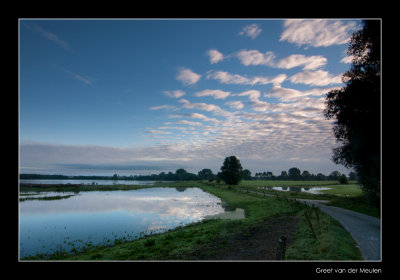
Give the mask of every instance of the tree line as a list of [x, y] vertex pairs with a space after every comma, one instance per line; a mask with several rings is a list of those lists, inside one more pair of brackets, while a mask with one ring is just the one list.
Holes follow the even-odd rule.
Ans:
[[[91, 180], [136, 180], [141, 181], [145, 180], [154, 181], [189, 181], [196, 180], [219, 181], [224, 181], [223, 169], [215, 175], [211, 169], [204, 168], [196, 174], [191, 173], [182, 168], [180, 168], [173, 172], [162, 172], [158, 174], [144, 175], [130, 175], [128, 176], [115, 174], [112, 176], [76, 176], [56, 175], [34, 174], [20, 174], [20, 179], [55, 179], [66, 180], [70, 179]], [[251, 171], [247, 169], [242, 169], [241, 171], [235, 170], [236, 166], [224, 168], [227, 173], [231, 167], [230, 176], [236, 176], [233, 174], [237, 173], [237, 176], [244, 180], [338, 180], [345, 175], [337, 171], [333, 171], [330, 175], [326, 175], [319, 173], [316, 175], [305, 170], [301, 173], [300, 169], [296, 167], [291, 168], [287, 171], [282, 171], [280, 175], [275, 176], [272, 172], [259, 172], [252, 175]], [[349, 176], [345, 178], [351, 180], [357, 180], [356, 174], [354, 172], [350, 172]], [[241, 161], [236, 162], [237, 167]], [[231, 159], [235, 162], [236, 157]]]

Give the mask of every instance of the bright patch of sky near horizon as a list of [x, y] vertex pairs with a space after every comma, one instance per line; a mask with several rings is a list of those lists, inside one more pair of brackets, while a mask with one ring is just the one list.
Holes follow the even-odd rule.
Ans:
[[349, 37], [360, 27], [360, 20], [185, 20], [25, 20], [20, 20], [19, 34], [20, 44], [20, 168], [22, 173], [43, 173], [82, 174], [81, 164], [99, 170], [103, 166], [117, 166], [110, 173], [129, 165], [128, 174], [135, 174], [134, 167], [154, 166], [155, 170], [175, 170], [179, 166], [195, 173], [203, 168], [212, 168], [216, 173], [226, 156], [237, 155], [244, 166], [253, 172], [272, 171], [277, 174], [294, 166], [314, 172], [329, 173], [334, 170], [347, 171], [331, 162], [331, 151], [336, 142], [332, 134], [332, 121], [323, 119], [324, 94], [333, 88], [342, 86], [341, 75], [349, 69], [351, 60], [346, 57]]

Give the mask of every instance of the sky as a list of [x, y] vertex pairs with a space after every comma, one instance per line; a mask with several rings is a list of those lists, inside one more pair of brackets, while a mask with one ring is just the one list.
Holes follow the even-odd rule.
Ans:
[[77, 19], [19, 19], [19, 159], [20, 173], [79, 175], [123, 175], [156, 174], [182, 168], [195, 174], [203, 168], [210, 168], [217, 174], [226, 156], [236, 155], [244, 167], [253, 173], [271, 171], [275, 175], [294, 167], [316, 174], [321, 173], [328, 175], [334, 170], [347, 174], [351, 171], [331, 161], [332, 150], [337, 144], [332, 132], [333, 120], [327, 120], [323, 115], [325, 94], [333, 89], [343, 87], [341, 75], [351, 67], [351, 59], [346, 52], [351, 34], [362, 27], [360, 19]]

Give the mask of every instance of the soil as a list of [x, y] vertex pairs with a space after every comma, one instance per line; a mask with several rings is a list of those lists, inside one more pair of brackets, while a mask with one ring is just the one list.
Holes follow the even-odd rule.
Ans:
[[293, 241], [293, 238], [299, 221], [299, 217], [285, 215], [283, 216], [273, 217], [265, 221], [258, 223], [246, 232], [241, 232], [229, 235], [225, 239], [218, 238], [211, 243], [205, 244], [196, 252], [190, 256], [185, 256], [186, 259], [209, 260], [277, 260], [278, 240], [283, 235], [286, 239], [286, 248], [288, 248]]

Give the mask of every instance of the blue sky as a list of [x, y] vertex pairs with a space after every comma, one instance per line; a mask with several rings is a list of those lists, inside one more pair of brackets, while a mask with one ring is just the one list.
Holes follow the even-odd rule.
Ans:
[[184, 168], [195, 173], [205, 167], [217, 172], [226, 156], [237, 155], [244, 166], [254, 172], [271, 171], [277, 174], [294, 166], [315, 173], [321, 172], [327, 175], [335, 170], [348, 174], [348, 170], [331, 162], [331, 150], [337, 144], [332, 134], [332, 122], [323, 118], [324, 96], [331, 89], [343, 86], [340, 76], [350, 68], [351, 58], [345, 56], [351, 34], [360, 27], [360, 20], [339, 20], [203, 19], [140, 19], [96, 20], [20, 19], [19, 26], [20, 173], [65, 174], [131, 174], [156, 173]]

